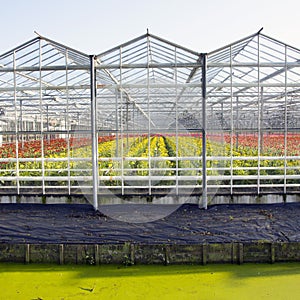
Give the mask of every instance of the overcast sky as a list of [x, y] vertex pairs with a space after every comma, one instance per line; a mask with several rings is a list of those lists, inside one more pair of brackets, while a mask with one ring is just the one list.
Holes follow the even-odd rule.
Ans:
[[35, 37], [34, 30], [47, 37], [88, 54], [97, 54], [145, 33], [149, 27], [149, 32], [186, 47], [199, 52], [207, 52], [218, 48], [256, 32], [263, 26], [263, 33], [300, 49], [300, 0], [250, 0], [246, 1], [238, 0], [147, 0], [47, 0], [0, 0], [1, 8], [1, 15], [0, 20], [1, 32], [0, 54]]

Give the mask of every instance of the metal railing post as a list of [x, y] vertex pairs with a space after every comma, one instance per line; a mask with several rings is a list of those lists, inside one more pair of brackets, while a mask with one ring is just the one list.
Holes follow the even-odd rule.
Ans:
[[98, 174], [98, 142], [97, 127], [97, 123], [96, 118], [97, 118], [96, 95], [96, 87], [95, 64], [95, 56], [91, 54], [90, 59], [90, 69], [91, 83], [90, 87], [91, 97], [91, 123], [92, 145], [92, 167], [93, 189], [93, 205], [95, 210], [98, 210]]
[[206, 91], [206, 83], [207, 61], [207, 56], [206, 54], [202, 54], [202, 202], [203, 208], [207, 209], [207, 175], [206, 154], [207, 143], [206, 139], [206, 102], [207, 98]]

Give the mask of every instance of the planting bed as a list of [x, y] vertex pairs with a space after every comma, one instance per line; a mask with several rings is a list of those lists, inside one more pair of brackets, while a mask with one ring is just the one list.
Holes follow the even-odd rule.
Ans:
[[[123, 263], [127, 264], [140, 263], [150, 264], [155, 263], [212, 263], [221, 262], [230, 263], [292, 261], [300, 261], [300, 225], [299, 221], [300, 213], [300, 203], [291, 203], [287, 204], [257, 205], [222, 205], [212, 206], [207, 210], [199, 209], [196, 205], [186, 204], [170, 215], [156, 221], [143, 223], [127, 223], [105, 216], [102, 212], [97, 212], [89, 205], [2, 204], [0, 208], [0, 261], [30, 262], [83, 263], [93, 264], [106, 263]], [[146, 215], [150, 212], [159, 214], [164, 206], [156, 205], [114, 205], [114, 211], [119, 210], [120, 217], [128, 209], [133, 212]], [[103, 212], [108, 207], [102, 206]]]
[[[300, 242], [300, 203], [288, 203], [290, 204], [228, 205], [221, 205], [211, 206], [207, 210], [199, 209], [197, 205], [185, 204], [172, 214], [156, 221], [145, 223], [127, 223], [110, 218], [99, 212], [95, 212], [91, 205], [69, 205], [59, 204], [55, 205], [45, 204], [0, 204], [0, 243], [87, 243], [102, 244], [131, 242], [136, 243], [163, 244], [181, 244], [247, 242], [265, 241], [270, 242]], [[156, 205], [131, 205], [114, 205], [114, 211], [119, 210], [120, 216], [127, 208], [134, 212], [138, 210], [139, 214], [146, 214], [156, 210], [158, 216], [164, 206]], [[107, 209], [103, 205], [103, 210]]]

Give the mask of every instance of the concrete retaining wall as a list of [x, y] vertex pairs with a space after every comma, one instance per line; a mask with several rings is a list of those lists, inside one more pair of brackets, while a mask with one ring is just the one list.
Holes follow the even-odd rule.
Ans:
[[100, 245], [88, 244], [84, 245], [78, 244], [0, 244], [0, 262], [39, 263], [72, 264], [89, 264], [93, 265], [106, 264], [122, 264], [126, 265], [141, 264], [191, 264], [228, 263], [238, 264], [247, 263], [267, 263], [300, 261], [300, 243], [274, 243], [259, 242], [255, 243], [237, 243], [215, 244], [189, 245], [145, 245], [125, 243], [126, 244], [116, 244]]
[[[215, 195], [211, 200], [209, 197], [209, 205], [218, 204], [265, 204], [289, 202], [300, 202], [300, 194], [289, 194], [285, 195], [279, 194], [269, 194], [257, 196], [258, 195]], [[0, 203], [24, 203], [47, 204], [86, 204], [90, 202], [83, 196], [66, 196], [50, 195], [46, 196], [28, 195], [17, 196], [15, 195], [0, 195]], [[157, 198], [153, 197], [153, 201], [157, 203], [157, 199], [162, 204], [168, 204], [199, 203], [199, 196], [174, 196], [170, 195], [163, 198]], [[123, 203], [121, 198], [117, 197], [110, 197], [100, 196], [100, 200], [99, 204], [119, 204]], [[149, 200], [148, 197], [142, 196], [133, 196], [130, 201], [141, 204], [149, 204]]]

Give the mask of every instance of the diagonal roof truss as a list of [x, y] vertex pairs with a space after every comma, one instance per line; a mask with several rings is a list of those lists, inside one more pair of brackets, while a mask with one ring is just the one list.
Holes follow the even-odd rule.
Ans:
[[[246, 119], [253, 119], [253, 128], [258, 128], [259, 121], [262, 128], [271, 128], [271, 124], [275, 118], [281, 118], [281, 122], [288, 122], [292, 115], [298, 118], [300, 115], [300, 110], [296, 104], [300, 99], [299, 89], [300, 75], [300, 50], [263, 34], [260, 32], [215, 51], [208, 53], [208, 71], [207, 71], [209, 104], [215, 111], [222, 112], [225, 118], [230, 119], [232, 115], [236, 123], [240, 123], [238, 127], [243, 127], [242, 121]], [[281, 128], [284, 128], [284, 124], [281, 124]], [[281, 110], [280, 114], [277, 113]]]

